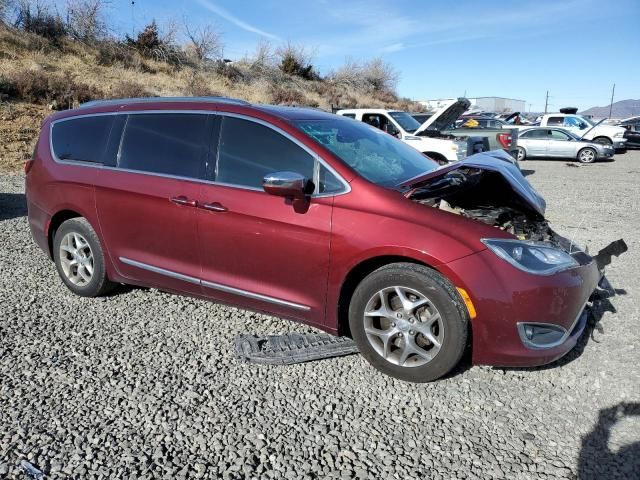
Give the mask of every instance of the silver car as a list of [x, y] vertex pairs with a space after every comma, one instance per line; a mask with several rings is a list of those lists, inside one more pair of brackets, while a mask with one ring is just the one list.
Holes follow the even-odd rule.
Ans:
[[591, 163], [599, 159], [611, 158], [615, 152], [614, 146], [590, 142], [585, 140], [571, 132], [560, 128], [538, 127], [533, 127], [520, 130], [518, 138], [517, 157], [519, 161], [531, 158], [567, 158], [576, 159], [582, 163]]

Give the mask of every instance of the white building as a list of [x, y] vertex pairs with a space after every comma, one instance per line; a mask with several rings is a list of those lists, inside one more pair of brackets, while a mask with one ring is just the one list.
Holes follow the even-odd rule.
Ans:
[[[475, 97], [467, 99], [471, 102], [471, 109], [484, 111], [501, 113], [504, 112], [514, 112], [518, 111], [522, 112], [526, 112], [526, 100], [513, 99], [501, 97]], [[421, 100], [417, 101], [423, 105], [429, 110], [434, 110], [440, 108], [444, 104], [454, 99], [450, 98], [441, 99]]]

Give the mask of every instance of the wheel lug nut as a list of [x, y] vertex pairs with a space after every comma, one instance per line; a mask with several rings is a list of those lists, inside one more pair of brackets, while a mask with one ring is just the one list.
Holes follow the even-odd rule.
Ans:
[[412, 330], [410, 330], [409, 333], [410, 335], [414, 335], [416, 333]]
[[391, 325], [392, 327], [396, 327], [396, 323], [392, 323]]

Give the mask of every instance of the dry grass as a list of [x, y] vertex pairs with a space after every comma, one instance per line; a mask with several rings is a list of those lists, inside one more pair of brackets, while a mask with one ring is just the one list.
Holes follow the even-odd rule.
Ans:
[[[308, 106], [329, 110], [333, 107], [412, 108], [412, 103], [399, 99], [392, 93], [364, 91], [349, 83], [326, 80], [307, 80], [283, 73], [279, 68], [246, 60], [229, 65], [214, 63], [199, 67], [188, 65], [177, 66], [143, 57], [138, 53], [113, 42], [104, 42], [97, 47], [63, 38], [59, 46], [54, 46], [39, 36], [0, 26], [0, 76], [7, 80], [38, 78], [41, 84], [60, 84], [61, 79], [78, 88], [63, 95], [63, 100], [52, 106], [51, 94], [36, 98], [32, 95], [0, 94], [0, 100], [4, 100], [1, 113], [2, 119], [0, 149], [0, 170], [14, 169], [30, 156], [39, 125], [47, 110], [35, 104], [64, 108], [92, 97], [103, 98], [138, 96], [223, 95], [247, 100], [253, 103], [269, 103]], [[19, 121], [15, 123], [6, 119], [18, 114]]]

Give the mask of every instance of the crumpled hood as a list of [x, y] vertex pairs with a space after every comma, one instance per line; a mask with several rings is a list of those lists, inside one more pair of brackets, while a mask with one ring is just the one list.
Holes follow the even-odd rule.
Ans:
[[546, 202], [531, 185], [522, 174], [514, 159], [507, 153], [501, 150], [473, 154], [463, 160], [444, 166], [402, 183], [398, 187], [402, 189], [411, 191], [430, 182], [458, 169], [469, 168], [495, 172], [501, 175], [521, 201], [534, 211], [544, 217], [546, 206]]

